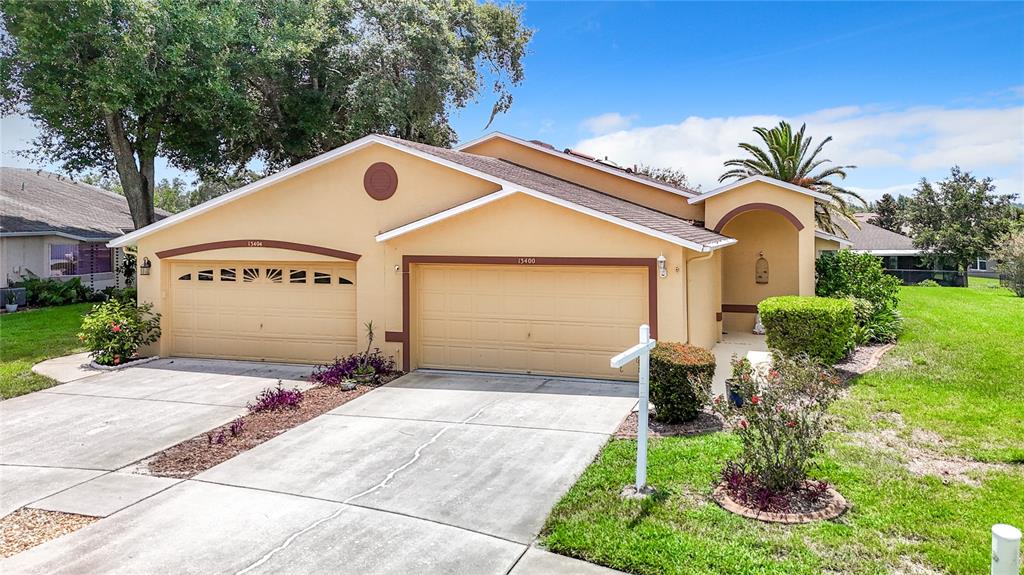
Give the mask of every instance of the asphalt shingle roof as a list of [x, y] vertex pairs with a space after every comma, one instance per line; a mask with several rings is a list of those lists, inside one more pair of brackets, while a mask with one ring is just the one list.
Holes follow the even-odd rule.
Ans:
[[858, 250], [883, 251], [902, 250], [917, 250], [913, 244], [913, 240], [909, 237], [877, 226], [866, 221], [874, 214], [854, 214], [861, 226], [859, 230], [852, 224], [846, 220], [836, 222], [846, 233], [848, 238], [852, 243], [851, 249]]
[[74, 181], [67, 177], [38, 170], [3, 167], [0, 171], [0, 233], [60, 233], [99, 241], [113, 239], [134, 228], [126, 199], [122, 196], [84, 183]]
[[625, 221], [704, 246], [711, 246], [731, 239], [686, 220], [640, 205], [500, 159], [447, 149], [385, 136], [391, 141], [483, 173]]

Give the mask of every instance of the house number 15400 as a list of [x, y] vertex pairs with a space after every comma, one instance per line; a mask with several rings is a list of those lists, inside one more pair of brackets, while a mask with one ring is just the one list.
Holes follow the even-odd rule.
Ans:
[[520, 257], [522, 258], [518, 258], [518, 263], [522, 265], [536, 264], [536, 258], [524, 258]]

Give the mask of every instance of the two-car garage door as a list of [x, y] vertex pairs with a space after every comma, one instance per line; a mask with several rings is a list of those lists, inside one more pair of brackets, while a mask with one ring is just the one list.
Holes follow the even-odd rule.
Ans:
[[414, 270], [415, 285], [413, 339], [416, 362], [419, 367], [609, 378], [631, 377], [636, 368], [621, 370], [609, 368], [610, 357], [636, 343], [638, 326], [648, 321], [648, 269], [643, 267], [492, 265], [419, 265]]
[[[635, 375], [635, 367], [622, 370], [609, 368], [609, 357], [636, 343], [638, 325], [650, 321], [647, 267], [432, 264], [414, 266], [411, 299], [411, 357], [416, 367], [465, 370], [560, 375], [619, 379]], [[291, 362], [322, 362], [355, 352], [357, 337], [355, 271], [354, 263], [264, 262], [213, 261], [209, 262], [174, 262], [171, 266], [171, 314], [171, 354], [184, 356]]]
[[355, 352], [356, 346], [356, 314], [355, 263], [334, 264], [298, 262], [177, 262], [171, 265], [172, 317], [171, 349], [172, 355], [291, 362], [323, 362]]

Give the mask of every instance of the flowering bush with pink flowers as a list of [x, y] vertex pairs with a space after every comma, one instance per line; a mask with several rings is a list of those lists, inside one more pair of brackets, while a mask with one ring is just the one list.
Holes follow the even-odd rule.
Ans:
[[113, 299], [95, 305], [91, 311], [84, 317], [78, 337], [88, 348], [94, 361], [100, 365], [115, 366], [134, 359], [140, 347], [156, 342], [160, 335], [160, 314], [153, 313], [151, 304], [138, 305], [132, 301], [121, 301]]
[[738, 459], [729, 466], [733, 474], [744, 473], [762, 487], [775, 492], [791, 491], [802, 488], [813, 458], [822, 449], [822, 441], [828, 422], [827, 408], [838, 396], [842, 388], [840, 380], [833, 374], [805, 356], [788, 357], [776, 352], [770, 368], [755, 371], [747, 360], [734, 359], [730, 389], [744, 399], [738, 407], [724, 396], [717, 396], [711, 401], [714, 410], [729, 423], [742, 442], [743, 450]]

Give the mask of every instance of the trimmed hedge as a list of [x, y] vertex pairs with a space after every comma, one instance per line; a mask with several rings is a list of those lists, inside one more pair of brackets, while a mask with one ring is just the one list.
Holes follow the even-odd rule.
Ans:
[[655, 418], [659, 421], [670, 423], [678, 423], [694, 420], [702, 408], [708, 389], [715, 373], [715, 358], [711, 352], [701, 347], [688, 344], [672, 342], [658, 342], [651, 352], [650, 361], [650, 399], [655, 407]]
[[855, 316], [853, 303], [846, 299], [792, 296], [766, 298], [758, 306], [762, 323], [765, 327], [768, 347], [790, 355], [804, 353], [827, 364], [833, 364], [843, 358], [854, 345]]

